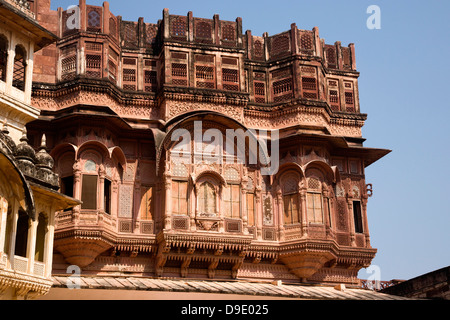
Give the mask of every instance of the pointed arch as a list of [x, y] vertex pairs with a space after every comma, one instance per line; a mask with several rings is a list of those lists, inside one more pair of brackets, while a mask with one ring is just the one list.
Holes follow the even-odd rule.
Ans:
[[308, 171], [311, 169], [316, 169], [320, 171], [324, 176], [327, 182], [332, 183], [336, 183], [337, 179], [336, 170], [332, 170], [334, 169], [327, 163], [323, 161], [319, 160], [312, 160], [303, 166], [303, 172], [304, 170], [306, 176], [308, 175]]
[[[166, 132], [158, 132], [157, 141], [155, 135], [157, 173], [158, 172], [161, 167], [161, 160], [163, 157], [164, 150], [177, 141], [171, 141], [172, 135], [176, 129], [185, 129], [186, 125], [195, 121], [205, 121], [216, 122], [222, 127], [228, 129], [243, 130], [235, 133], [241, 138], [240, 133], [244, 133], [246, 139], [247, 138], [253, 142], [258, 146], [257, 150], [248, 150], [244, 148], [247, 151], [255, 152], [258, 154], [252, 154], [255, 159], [259, 159], [260, 156], [265, 159], [260, 159], [262, 163], [269, 163], [270, 156], [265, 148], [259, 148], [261, 142], [255, 134], [255, 130], [249, 129], [241, 122], [226, 115], [216, 112], [208, 110], [198, 110], [179, 115], [167, 121], [163, 130]], [[238, 145], [238, 148], [243, 147]], [[224, 133], [223, 132], [225, 138], [225, 131]]]
[[114, 146], [116, 147], [109, 148], [109, 154], [111, 159], [116, 158], [119, 164], [122, 166], [123, 172], [126, 172], [126, 167], [127, 162], [126, 157], [123, 151], [119, 146]]

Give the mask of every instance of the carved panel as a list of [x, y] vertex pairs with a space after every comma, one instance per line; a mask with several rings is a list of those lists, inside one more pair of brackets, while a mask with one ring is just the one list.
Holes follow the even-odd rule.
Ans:
[[268, 194], [264, 194], [262, 195], [263, 215], [263, 224], [266, 225], [273, 225], [273, 210], [272, 199], [270, 195]]
[[347, 214], [348, 209], [346, 200], [344, 199], [338, 199], [336, 203], [337, 211], [336, 209], [337, 217], [337, 229], [343, 231], [348, 231]]
[[263, 228], [262, 237], [263, 235], [263, 240], [277, 241], [276, 240], [276, 233], [275, 228]]
[[188, 222], [188, 217], [180, 216], [174, 216], [172, 219], [172, 228], [176, 230], [188, 230], [189, 225]]
[[119, 186], [119, 217], [123, 217], [130, 218], [132, 217], [133, 189], [133, 185], [123, 185], [123, 184]]

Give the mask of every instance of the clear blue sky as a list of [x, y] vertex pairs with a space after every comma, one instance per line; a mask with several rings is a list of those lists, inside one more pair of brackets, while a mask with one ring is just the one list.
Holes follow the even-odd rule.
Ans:
[[[450, 138], [448, 122], [450, 118], [449, 88], [450, 70], [450, 1], [438, 0], [424, 1], [336, 0], [308, 1], [297, 0], [257, 1], [191, 1], [169, 0], [164, 1], [110, 0], [110, 11], [126, 20], [135, 21], [140, 17], [144, 17], [144, 21], [153, 23], [162, 18], [162, 9], [169, 8], [169, 13], [184, 15], [191, 10], [195, 17], [212, 18], [215, 13], [223, 20], [235, 20], [237, 16], [243, 18], [243, 31], [250, 29], [255, 36], [267, 32], [271, 35], [290, 29], [290, 25], [295, 22], [300, 29], [311, 29], [315, 26], [319, 27], [320, 37], [330, 44], [340, 40], [344, 46], [355, 42], [357, 70], [361, 73], [359, 80], [361, 111], [369, 115], [363, 130], [363, 135], [367, 140], [364, 146], [392, 149], [392, 153], [366, 169], [366, 181], [373, 184], [374, 193], [368, 204], [368, 215], [372, 246], [379, 250], [372, 263], [380, 268], [382, 280], [407, 279], [450, 265], [450, 206]], [[367, 7], [374, 4], [381, 8], [381, 30], [370, 30], [366, 27]], [[77, 0], [52, 0], [52, 9], [77, 4]], [[358, 275], [362, 278], [368, 278], [371, 274], [362, 269]], [[88, 4], [101, 5], [102, 1], [88, 0]]]

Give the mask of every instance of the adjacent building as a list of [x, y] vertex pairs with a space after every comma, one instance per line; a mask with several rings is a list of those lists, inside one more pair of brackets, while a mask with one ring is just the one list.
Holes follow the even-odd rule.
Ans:
[[31, 11], [27, 1], [1, 0], [0, 5], [0, 118], [2, 125], [0, 135], [0, 299], [16, 299], [33, 298], [47, 293], [52, 285], [53, 240], [55, 221], [55, 212], [81, 203], [58, 192], [59, 179], [53, 170], [54, 161], [47, 152], [45, 135], [40, 136], [40, 146], [36, 150], [28, 143], [26, 124], [38, 119], [40, 110], [31, 104], [31, 99], [34, 53], [56, 40], [56, 36], [44, 28], [37, 22], [35, 14]]

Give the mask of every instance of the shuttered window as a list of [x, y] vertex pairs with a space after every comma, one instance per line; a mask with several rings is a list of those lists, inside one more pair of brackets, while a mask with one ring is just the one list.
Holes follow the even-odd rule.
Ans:
[[81, 208], [84, 209], [97, 209], [97, 175], [83, 175], [82, 178], [82, 190], [81, 199], [83, 203], [82, 202]]

